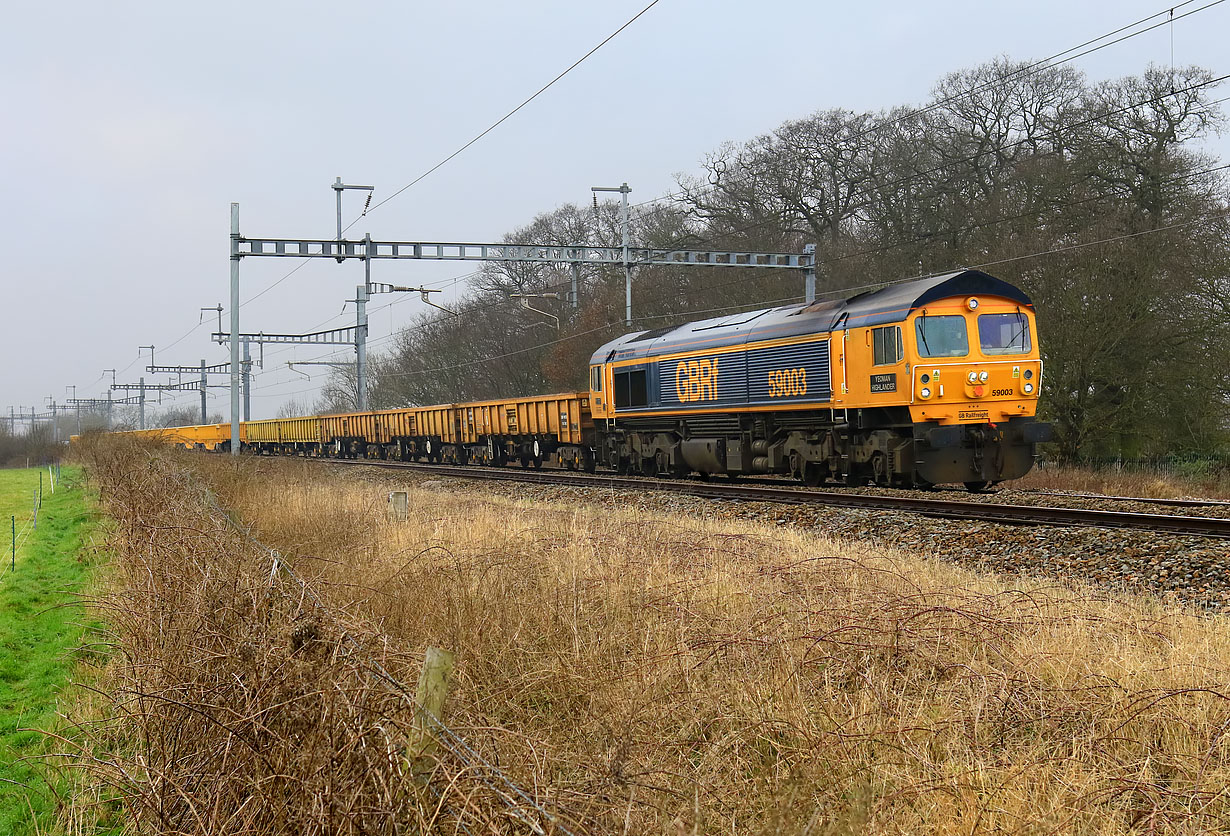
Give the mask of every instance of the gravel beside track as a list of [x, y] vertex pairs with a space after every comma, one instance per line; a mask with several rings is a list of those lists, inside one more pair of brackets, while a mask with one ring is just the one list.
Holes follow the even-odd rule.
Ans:
[[[365, 467], [358, 471], [377, 480], [419, 485], [433, 489], [506, 496], [521, 500], [592, 504], [637, 509], [660, 515], [745, 520], [812, 529], [835, 539], [853, 539], [959, 563], [982, 571], [1075, 579], [1103, 587], [1171, 594], [1187, 602], [1216, 611], [1230, 611], [1230, 546], [1222, 539], [1121, 529], [1079, 528], [1037, 525], [1007, 525], [991, 522], [930, 518], [911, 513], [752, 501], [722, 501], [669, 493], [645, 492], [605, 487], [584, 487], [480, 481]], [[1025, 491], [1003, 490], [978, 496], [984, 501], [1119, 510], [1159, 511], [1152, 503], [1074, 496], [1064, 499]], [[971, 498], [961, 492], [919, 492], [920, 496], [950, 495]], [[1227, 516], [1226, 509], [1217, 508], [1206, 516]]]

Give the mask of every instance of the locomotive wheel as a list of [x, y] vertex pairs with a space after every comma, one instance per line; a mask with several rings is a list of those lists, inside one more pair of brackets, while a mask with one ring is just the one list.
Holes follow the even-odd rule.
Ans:
[[530, 462], [530, 457], [523, 455], [519, 459], [520, 465], [522, 469], [528, 469]]
[[809, 487], [817, 487], [824, 483], [824, 473], [818, 463], [814, 462], [804, 462], [802, 466], [803, 470], [802, 475], [802, 482]]
[[989, 483], [990, 482], [984, 480], [982, 481], [968, 481], [964, 482], [964, 485], [969, 492], [980, 492], [986, 489]]
[[883, 453], [878, 451], [872, 455], [871, 463], [874, 483], [878, 486], [885, 487], [889, 487], [891, 483], [891, 479], [888, 470], [888, 459]]
[[656, 475], [663, 478], [671, 478], [677, 475], [672, 470], [667, 452], [663, 450], [659, 450], [655, 455], [654, 464], [656, 471]]

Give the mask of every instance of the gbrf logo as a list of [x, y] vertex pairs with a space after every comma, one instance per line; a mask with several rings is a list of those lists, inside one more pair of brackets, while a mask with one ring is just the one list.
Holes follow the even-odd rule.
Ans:
[[681, 361], [676, 365], [676, 390], [679, 400], [684, 403], [705, 400], [716, 400], [719, 365], [718, 358]]

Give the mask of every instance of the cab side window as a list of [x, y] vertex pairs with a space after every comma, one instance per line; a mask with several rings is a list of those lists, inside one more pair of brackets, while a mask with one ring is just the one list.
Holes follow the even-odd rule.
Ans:
[[592, 366], [590, 370], [590, 387], [591, 391], [598, 392], [602, 391], [602, 385], [601, 366]]
[[872, 329], [873, 364], [877, 366], [884, 365], [894, 365], [902, 360], [904, 356], [900, 326], [887, 326]]
[[617, 408], [646, 406], [648, 402], [647, 370], [640, 369], [632, 371], [615, 371], [614, 376], [614, 404]]

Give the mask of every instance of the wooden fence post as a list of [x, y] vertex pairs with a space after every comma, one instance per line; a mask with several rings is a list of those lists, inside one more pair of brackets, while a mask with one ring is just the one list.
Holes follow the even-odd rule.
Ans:
[[408, 760], [416, 782], [424, 784], [434, 767], [434, 756], [439, 747], [438, 735], [443, 716], [449, 681], [455, 666], [455, 658], [452, 652], [428, 646], [416, 693], [416, 710], [407, 751]]

